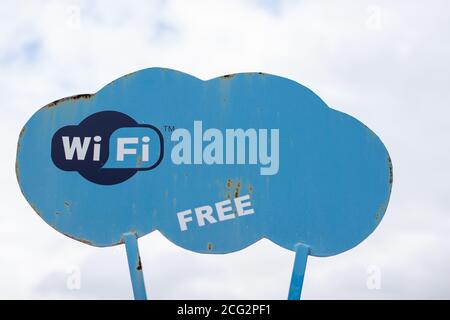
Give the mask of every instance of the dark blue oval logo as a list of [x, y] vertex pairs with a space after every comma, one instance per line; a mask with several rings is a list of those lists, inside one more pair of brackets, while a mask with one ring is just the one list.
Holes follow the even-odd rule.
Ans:
[[123, 113], [114, 111], [103, 111], [90, 115], [79, 124], [62, 127], [52, 137], [51, 156], [55, 165], [63, 171], [78, 171], [83, 177], [92, 182], [103, 185], [111, 185], [121, 183], [132, 177], [137, 171], [150, 170], [159, 165], [164, 155], [164, 148], [163, 137], [158, 128], [148, 124], [138, 124], [134, 119]]

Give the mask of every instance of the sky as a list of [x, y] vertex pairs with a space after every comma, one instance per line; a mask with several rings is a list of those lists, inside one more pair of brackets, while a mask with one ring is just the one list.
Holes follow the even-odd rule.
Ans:
[[[274, 0], [222, 1], [76, 1], [1, 0], [0, 5], [0, 130], [2, 156], [0, 160], [0, 299], [133, 299], [124, 246], [97, 248], [72, 240], [54, 230], [37, 216], [21, 194], [14, 171], [18, 135], [23, 125], [39, 108], [56, 99], [82, 93], [94, 93], [109, 82], [123, 75], [148, 67], [165, 67], [182, 71], [205, 80], [229, 73], [256, 71], [279, 75], [296, 81], [311, 89], [333, 108], [350, 114], [364, 123], [382, 139], [392, 158], [394, 171], [394, 184], [388, 209], [378, 228], [357, 247], [336, 256], [324, 258], [309, 257], [302, 295], [304, 299], [450, 299], [450, 150], [448, 141], [450, 137], [450, 22], [448, 1], [278, 1]], [[286, 299], [295, 254], [265, 239], [241, 251], [224, 255], [204, 255], [190, 252], [176, 246], [156, 231], [139, 239], [148, 298], [156, 299]]]

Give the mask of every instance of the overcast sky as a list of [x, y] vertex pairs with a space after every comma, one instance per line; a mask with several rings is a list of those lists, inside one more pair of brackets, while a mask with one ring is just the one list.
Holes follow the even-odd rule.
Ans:
[[[330, 106], [358, 118], [380, 136], [393, 159], [394, 183], [390, 203], [383, 221], [371, 236], [354, 249], [333, 257], [309, 258], [303, 290], [304, 299], [450, 298], [450, 118], [450, 22], [448, 1], [280, 1], [273, 0], [223, 1], [76, 1], [1, 1], [0, 5], [0, 130], [2, 155], [0, 159], [0, 298], [131, 299], [132, 295], [124, 247], [96, 248], [77, 242], [58, 233], [37, 216], [21, 194], [14, 173], [16, 145], [21, 128], [33, 113], [46, 104], [59, 98], [81, 93], [93, 93], [114, 79], [136, 70], [155, 66], [172, 68], [206, 79], [235, 72], [258, 71], [284, 76], [309, 87]], [[286, 298], [294, 254], [265, 239], [240, 252], [218, 256], [196, 254], [177, 247], [155, 231], [139, 240], [148, 295], [152, 299], [227, 299]]]

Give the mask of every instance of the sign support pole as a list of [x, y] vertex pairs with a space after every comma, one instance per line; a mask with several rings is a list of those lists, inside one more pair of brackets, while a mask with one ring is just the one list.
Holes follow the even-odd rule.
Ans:
[[136, 233], [132, 232], [123, 234], [124, 238], [129, 268], [132, 285], [135, 300], [145, 300], [147, 299], [144, 280], [141, 261], [139, 251]]
[[297, 244], [295, 248], [296, 250], [294, 264], [291, 279], [289, 291], [288, 296], [288, 300], [298, 300], [301, 298], [301, 294], [304, 277], [307, 260], [308, 255], [310, 250], [308, 246], [301, 244]]

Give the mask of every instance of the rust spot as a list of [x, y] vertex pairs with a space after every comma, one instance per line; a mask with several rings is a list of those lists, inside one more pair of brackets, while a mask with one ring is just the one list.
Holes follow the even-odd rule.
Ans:
[[228, 178], [226, 183], [227, 193], [227, 199], [231, 199], [231, 194], [230, 190], [232, 186], [232, 182], [231, 179]]
[[136, 72], [133, 72], [129, 73], [124, 76], [123, 77], [123, 78], [127, 78], [134, 75]]
[[40, 216], [41, 216], [41, 214], [34, 203], [30, 203], [31, 206], [34, 211]]
[[87, 99], [93, 96], [92, 94], [78, 94], [80, 95], [76, 95], [56, 100], [45, 106], [44, 108], [51, 108], [59, 106], [57, 105], [65, 101], [70, 100]]
[[93, 245], [91, 241], [83, 239], [76, 239], [83, 243], [90, 245]]
[[15, 171], [17, 180], [19, 180], [19, 170], [18, 161], [16, 161], [15, 164]]
[[138, 167], [142, 165], [142, 156], [140, 155], [138, 155], [136, 160], [136, 164]]
[[392, 184], [393, 182], [393, 170], [392, 161], [390, 157], [391, 156], [388, 156], [389, 168], [389, 183]]
[[112, 242], [112, 246], [119, 245], [124, 243], [124, 241], [125, 240], [121, 239], [117, 241], [113, 243]]
[[19, 134], [19, 138], [20, 140], [25, 132], [25, 127], [23, 127], [20, 132]]
[[75, 95], [68, 98], [74, 100], [81, 99], [87, 99], [91, 97], [93, 95], [91, 94], [78, 94], [80, 95]]
[[239, 181], [238, 181], [236, 186], [235, 195], [234, 193], [235, 198], [239, 197], [240, 187], [241, 185]]
[[140, 255], [138, 258], [138, 263], [136, 267], [136, 270], [141, 271], [142, 269], [142, 265]]
[[19, 141], [17, 145], [16, 155], [15, 170], [17, 180], [19, 181], [19, 171], [18, 158], [20, 147], [20, 141], [22, 138], [25, 132], [25, 127], [23, 127], [20, 132], [19, 135]]
[[[66, 236], [72, 239], [77, 240], [85, 244], [92, 245], [90, 246], [95, 246], [91, 241], [83, 239], [77, 238], [66, 233], [62, 233]], [[52, 226], [52, 227], [56, 228], [53, 226]], [[113, 245], [115, 245], [114, 243]]]
[[212, 249], [212, 243], [208, 243], [207, 247], [210, 252]]
[[226, 79], [230, 79], [235, 76], [234, 75], [234, 74], [229, 74], [222, 76], [222, 78]]
[[381, 205], [380, 206], [376, 213], [375, 218], [377, 223], [380, 223], [383, 215], [387, 208], [387, 203], [385, 203]]

